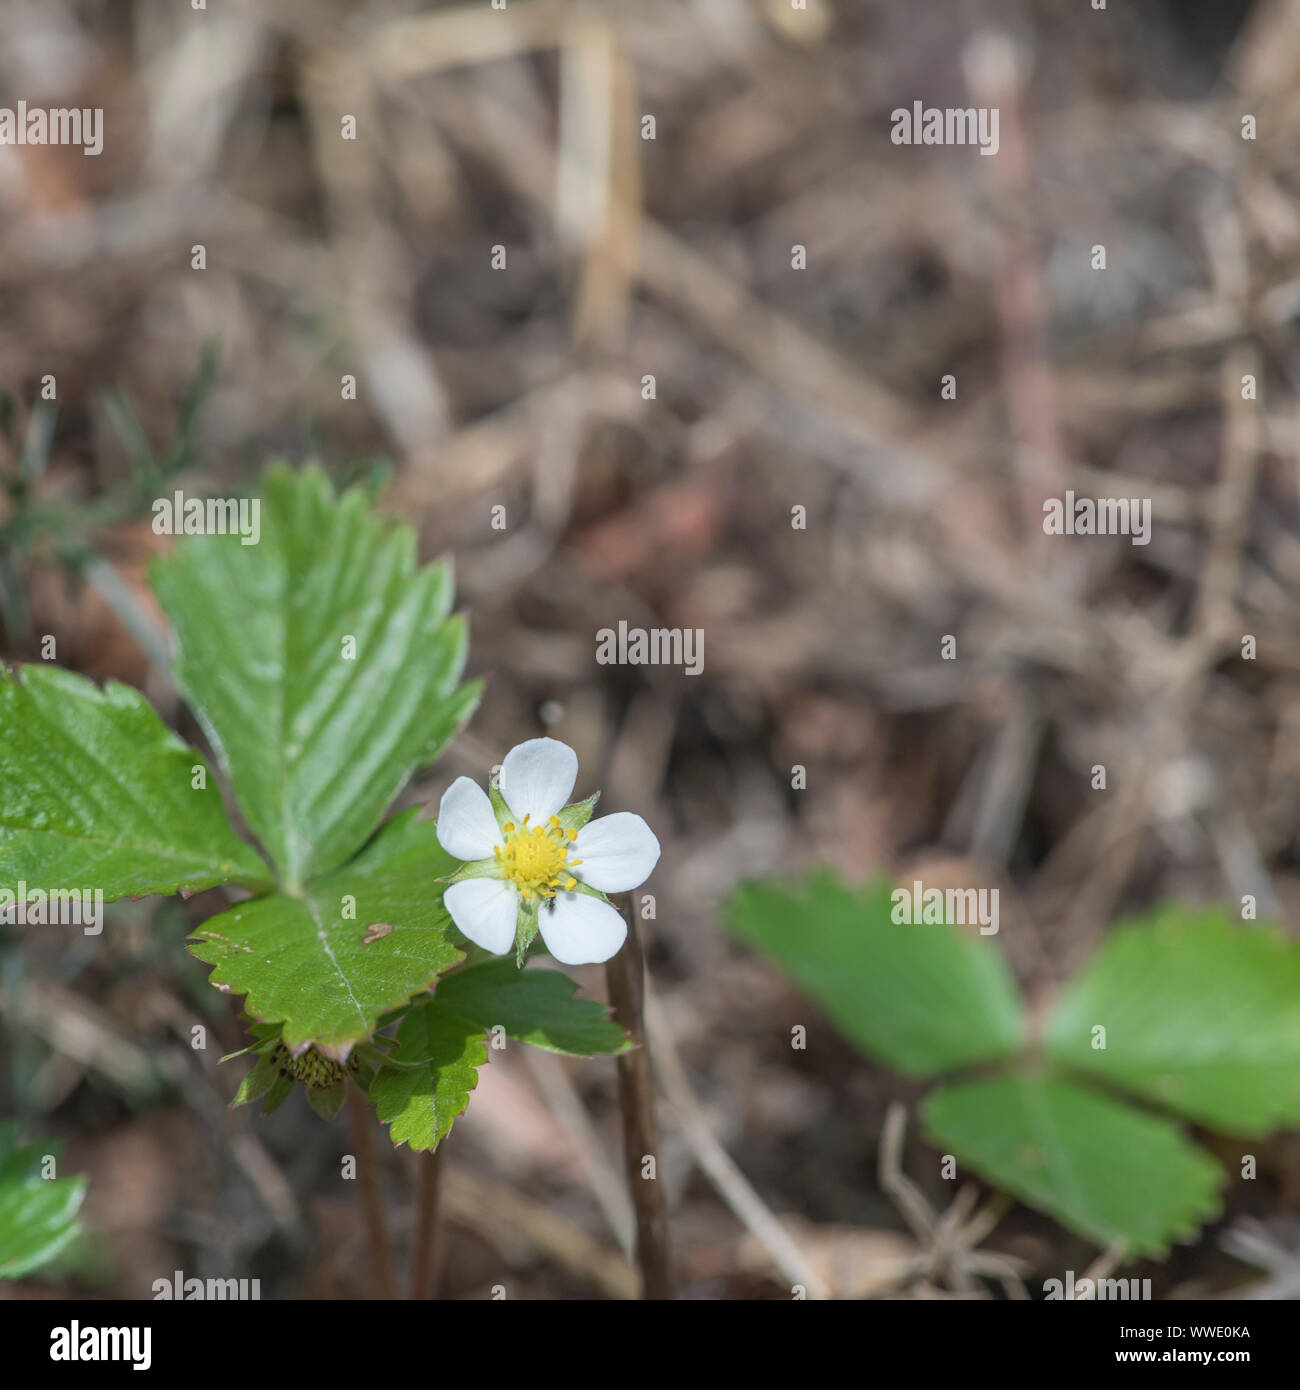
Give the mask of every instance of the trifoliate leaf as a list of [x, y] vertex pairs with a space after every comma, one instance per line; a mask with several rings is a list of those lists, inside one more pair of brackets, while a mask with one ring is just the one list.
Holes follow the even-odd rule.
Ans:
[[0, 884], [14, 891], [21, 880], [31, 889], [102, 890], [105, 900], [199, 890], [232, 881], [258, 890], [271, 884], [266, 864], [230, 827], [215, 780], [199, 755], [164, 725], [138, 691], [113, 682], [100, 689], [93, 682], [56, 667], [30, 665], [11, 675], [0, 666], [0, 780], [5, 788], [0, 813]]
[[625, 1030], [609, 1019], [607, 1007], [595, 1000], [576, 997], [576, 983], [562, 972], [539, 969], [519, 969], [508, 957], [455, 971], [437, 983], [435, 998], [441, 1006], [485, 1029], [501, 1027], [509, 1037], [553, 1051], [578, 1056], [619, 1054], [635, 1045]]
[[283, 1043], [294, 1053], [313, 1042], [325, 1055], [341, 1057], [375, 1030], [380, 1016], [428, 986], [439, 973], [463, 959], [436, 880], [455, 864], [437, 842], [434, 823], [417, 821], [415, 807], [394, 819], [351, 864], [318, 881], [298, 897], [279, 893], [240, 903], [196, 931], [192, 954], [214, 966], [212, 982], [246, 997], [246, 1012], [265, 1023], [283, 1022]]
[[41, 1175], [43, 1156], [55, 1152], [57, 1146], [36, 1144], [21, 1148], [16, 1146], [17, 1124], [0, 1125], [0, 1278], [20, 1278], [59, 1255], [81, 1231], [76, 1216], [85, 1195], [85, 1178], [79, 1177], [45, 1179]]
[[924, 1122], [932, 1141], [991, 1183], [1011, 1193], [1103, 1247], [1122, 1239], [1129, 1256], [1160, 1255], [1173, 1240], [1189, 1237], [1220, 1209], [1217, 1190], [1225, 1175], [1216, 1162], [1186, 1138], [1177, 1125], [1070, 1083], [1037, 1074], [949, 1085], [933, 1092], [923, 1105]]
[[398, 1030], [398, 1045], [388, 1061], [401, 1065], [383, 1067], [370, 1083], [369, 1093], [382, 1122], [389, 1125], [393, 1145], [408, 1143], [414, 1151], [434, 1149], [468, 1105], [469, 1095], [477, 1083], [477, 1069], [488, 1059], [483, 1027], [459, 1017], [429, 998], [411, 1005]]
[[336, 496], [323, 471], [276, 466], [265, 475], [259, 543], [245, 546], [238, 534], [183, 537], [174, 554], [155, 565], [154, 585], [176, 631], [178, 681], [227, 767], [240, 807], [291, 891], [336, 868], [364, 843], [415, 767], [430, 763], [476, 704], [478, 687], [456, 688], [467, 648], [464, 622], [448, 615], [452, 599], [451, 572], [445, 563], [417, 568], [413, 530], [377, 517], [360, 488]]
[[1167, 906], [1145, 922], [1116, 928], [1058, 1002], [1049, 1026], [1048, 1051], [1055, 1060], [1127, 1088], [1204, 1125], [1234, 1134], [1253, 1135], [1300, 1123], [1300, 945], [1265, 927], [1233, 924], [1222, 910], [1192, 914]]
[[891, 887], [880, 882], [861, 890], [850, 890], [827, 873], [817, 873], [797, 892], [774, 880], [742, 887], [732, 898], [727, 915], [732, 930], [784, 966], [852, 1043], [910, 1075], [919, 1076], [1014, 1054], [1021, 1043], [1023, 1024], [1015, 985], [996, 942], [951, 925], [897, 924], [891, 920]]

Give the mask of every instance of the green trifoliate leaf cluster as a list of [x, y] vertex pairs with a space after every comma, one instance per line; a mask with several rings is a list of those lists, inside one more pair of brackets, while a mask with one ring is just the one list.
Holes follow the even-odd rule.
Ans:
[[1102, 1245], [1120, 1242], [1131, 1256], [1160, 1254], [1218, 1214], [1225, 1171], [1175, 1120], [1150, 1111], [1152, 1104], [1184, 1120], [1248, 1138], [1300, 1123], [1300, 946], [1266, 926], [1234, 924], [1223, 912], [1186, 913], [1169, 908], [1114, 930], [1049, 1012], [1042, 1047], [1030, 1056], [1026, 1015], [997, 942], [951, 925], [902, 925], [892, 920], [889, 885], [851, 891], [829, 875], [817, 874], [798, 889], [773, 881], [744, 887], [731, 902], [730, 923], [737, 934], [782, 964], [860, 1050], [916, 1078], [963, 1069], [998, 1067], [1002, 1074], [947, 1082], [929, 1095], [922, 1111], [931, 1138], [983, 1177]]

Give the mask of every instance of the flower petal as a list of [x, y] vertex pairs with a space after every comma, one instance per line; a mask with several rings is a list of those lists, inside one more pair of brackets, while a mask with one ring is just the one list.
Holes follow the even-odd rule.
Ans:
[[596, 819], [579, 831], [573, 846], [573, 857], [583, 862], [574, 872], [583, 882], [602, 892], [627, 891], [643, 883], [655, 866], [661, 854], [659, 842], [643, 818], [633, 813], [619, 812]]
[[608, 960], [620, 949], [626, 937], [626, 924], [620, 913], [602, 900], [574, 892], [561, 892], [542, 906], [538, 916], [540, 933], [549, 952], [558, 962], [570, 965], [598, 963]]
[[444, 902], [456, 926], [470, 941], [497, 955], [506, 954], [515, 943], [518, 897], [512, 885], [500, 879], [470, 878], [453, 884], [445, 891]]
[[536, 738], [514, 746], [503, 760], [499, 782], [501, 792], [515, 817], [521, 821], [525, 815], [530, 815], [533, 823], [544, 822], [566, 805], [576, 780], [579, 759], [573, 749], [559, 741], [547, 738]]
[[472, 779], [463, 776], [456, 779], [443, 795], [437, 819], [436, 833], [438, 841], [449, 854], [462, 861], [471, 861], [489, 858], [502, 838], [488, 796]]

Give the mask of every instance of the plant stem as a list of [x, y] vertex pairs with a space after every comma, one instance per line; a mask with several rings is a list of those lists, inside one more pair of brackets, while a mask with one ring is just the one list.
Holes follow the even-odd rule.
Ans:
[[437, 1249], [437, 1239], [442, 1143], [421, 1157], [420, 1164], [421, 1169], [417, 1221], [417, 1241], [412, 1267], [411, 1296], [412, 1300], [423, 1300], [432, 1297], [436, 1284], [435, 1256]]
[[[644, 965], [633, 912], [627, 910], [628, 936], [624, 948], [605, 964], [609, 997], [614, 1018], [639, 1045], [618, 1057], [617, 1062], [627, 1180], [636, 1215], [636, 1259], [641, 1273], [642, 1299], [667, 1299], [673, 1297], [665, 1201], [657, 1169], [657, 1138], [653, 1101], [653, 1088], [642, 1006]], [[655, 1158], [655, 1176], [643, 1177], [644, 1159]]]
[[370, 1116], [366, 1097], [357, 1085], [348, 1083], [346, 1092], [353, 1148], [360, 1180], [372, 1278], [379, 1295], [382, 1299], [395, 1300], [397, 1295], [392, 1256], [384, 1214], [383, 1196], [375, 1160], [370, 1128]]

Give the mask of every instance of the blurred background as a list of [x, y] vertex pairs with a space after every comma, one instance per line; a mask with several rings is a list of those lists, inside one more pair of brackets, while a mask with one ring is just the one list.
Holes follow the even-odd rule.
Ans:
[[[203, 10], [125, 0], [5, 0], [0, 7], [0, 103], [103, 107], [104, 148], [0, 147], [0, 388], [4, 395], [0, 581], [5, 661], [33, 660], [53, 633], [61, 665], [138, 685], [187, 738], [202, 741], [158, 662], [166, 635], [143, 576], [157, 546], [148, 508], [166, 469], [190, 495], [247, 491], [268, 457], [320, 458], [339, 480], [387, 481], [384, 507], [420, 528], [421, 555], [453, 554], [486, 699], [469, 729], [403, 799], [433, 805], [454, 775], [482, 776], [520, 739], [545, 731], [579, 750], [579, 792], [646, 815], [664, 844], [645, 941], [668, 1096], [661, 1143], [681, 1292], [690, 1297], [789, 1298], [764, 1220], [781, 1218], [803, 1262], [840, 1296], [949, 1296], [959, 1289], [916, 1273], [914, 1236], [877, 1173], [887, 1107], [922, 1094], [841, 1043], [782, 975], [727, 938], [718, 909], [741, 879], [826, 862], [857, 883], [877, 873], [1001, 889], [1002, 943], [1038, 1009], [1119, 918], [1168, 897], [1235, 903], [1247, 891], [1284, 923], [1300, 903], [1300, 402], [1300, 3], [1288, 0], [1156, 0], [1095, 10], [1086, 1], [630, 0], [421, 5], [408, 0], [222, 0]], [[337, 1175], [348, 1129], [318, 1120], [298, 1093], [271, 1119], [226, 1108], [246, 1065], [216, 1060], [244, 1043], [234, 1010], [182, 946], [219, 897], [118, 904], [101, 938], [5, 929], [0, 938], [0, 1113], [65, 1141], [64, 1171], [89, 1174], [88, 1239], [68, 1266], [0, 1296], [76, 1291], [145, 1298], [160, 1276], [260, 1277], [263, 1298], [368, 1296], [359, 1203]], [[512, 1049], [492, 1060], [447, 1153], [442, 1295], [613, 1299], [633, 1294], [611, 1062], [569, 1063]], [[1260, 1180], [1230, 1185], [1224, 1219], [1164, 1262], [1132, 1266], [1159, 1298], [1299, 1289], [1300, 1144], [1293, 1134], [1259, 1144]], [[1044, 539], [1041, 500], [1066, 491], [1153, 499], [1153, 538]], [[1000, 152], [891, 144], [891, 111], [913, 105], [999, 108]], [[1050, 1220], [1015, 1206], [986, 1243], [1023, 1261], [1029, 1290], [1097, 1253]], [[596, 663], [596, 631], [619, 624], [703, 629], [704, 670]], [[413, 1215], [412, 1156], [375, 1132], [399, 1256]], [[953, 1191], [910, 1125], [897, 1162], [939, 1210]], [[1240, 1258], [1242, 1231], [1275, 1253], [1261, 1267]], [[817, 1046], [791, 1052], [791, 1023], [813, 1024]]]

